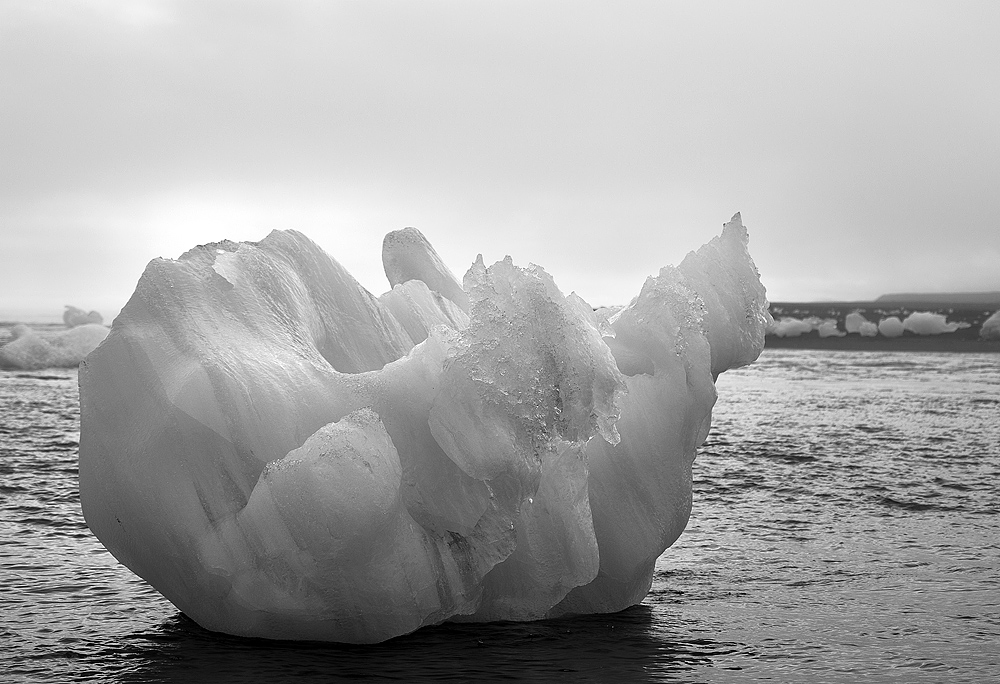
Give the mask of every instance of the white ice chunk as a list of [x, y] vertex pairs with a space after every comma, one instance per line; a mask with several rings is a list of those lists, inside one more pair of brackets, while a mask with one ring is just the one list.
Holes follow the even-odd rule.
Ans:
[[846, 335], [846, 333], [838, 329], [837, 319], [823, 319], [815, 328], [818, 333], [820, 338], [833, 337], [842, 337]]
[[943, 314], [927, 311], [923, 312], [912, 312], [903, 322], [903, 329], [919, 335], [934, 335], [954, 332], [960, 329], [971, 327], [968, 322], [947, 322], [947, 317]]
[[509, 258], [487, 267], [479, 258], [460, 286], [421, 234], [411, 228], [387, 236], [382, 257], [393, 290], [376, 300], [315, 244], [296, 232], [274, 232], [259, 243], [217, 243], [192, 249], [178, 260], [151, 261], [107, 339], [81, 366], [80, 493], [89, 527], [116, 557], [204, 627], [237, 635], [372, 643], [446, 620], [532, 619], [578, 612], [618, 611], [641, 600], [650, 586], [654, 561], [683, 531], [691, 506], [691, 461], [708, 432], [718, 373], [756, 358], [769, 317], [763, 289], [747, 250], [747, 235], [737, 214], [717, 239], [647, 282], [630, 306], [594, 311], [576, 295], [564, 296], [543, 268], [517, 268]]
[[820, 319], [813, 317], [802, 319], [786, 316], [777, 320], [773, 320], [767, 325], [766, 333], [780, 337], [797, 337], [812, 331], [820, 324]]
[[902, 321], [896, 316], [890, 316], [882, 319], [878, 325], [878, 332], [885, 337], [893, 338], [901, 336], [905, 330]]
[[878, 326], [875, 322], [866, 321], [860, 324], [859, 332], [862, 337], [875, 337], [878, 333]]
[[864, 337], [875, 337], [878, 333], [878, 328], [876, 324], [867, 320], [865, 316], [859, 312], [855, 311], [847, 314], [845, 321], [845, 329], [848, 334], [859, 334]]
[[980, 330], [980, 338], [986, 340], [1000, 340], [1000, 310], [999, 310], [988, 317], [982, 324]]

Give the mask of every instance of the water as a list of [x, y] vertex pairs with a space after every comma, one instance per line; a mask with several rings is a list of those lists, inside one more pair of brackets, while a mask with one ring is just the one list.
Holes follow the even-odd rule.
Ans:
[[76, 370], [0, 373], [0, 672], [4, 681], [187, 681], [245, 682], [279, 679], [330, 680], [559, 681], [739, 682], [754, 681], [982, 682], [1000, 678], [1000, 355], [877, 353], [767, 350], [757, 365], [721, 376], [713, 429], [696, 462], [692, 519], [683, 536], [658, 562], [653, 589], [642, 605], [614, 615], [525, 624], [445, 625], [370, 647], [274, 642], [233, 638], [203, 631], [112, 558], [89, 532], [80, 513], [77, 492], [78, 403]]

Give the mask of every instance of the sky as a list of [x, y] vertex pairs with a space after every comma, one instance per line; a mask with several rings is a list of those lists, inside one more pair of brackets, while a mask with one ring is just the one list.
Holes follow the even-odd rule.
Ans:
[[542, 265], [565, 292], [575, 291], [594, 305], [627, 303], [646, 278], [712, 238], [737, 210], [750, 232], [750, 249], [772, 301], [865, 300], [888, 292], [1000, 291], [1000, 2], [896, 2], [424, 2], [2, 0], [0, 9], [0, 318], [60, 315], [66, 303], [113, 317], [126, 302], [146, 264], [155, 257], [176, 258], [192, 246], [225, 239], [258, 241], [273, 229], [299, 229], [317, 242], [376, 295], [387, 289], [380, 258], [383, 234], [409, 225], [419, 228], [460, 278], [476, 256]]

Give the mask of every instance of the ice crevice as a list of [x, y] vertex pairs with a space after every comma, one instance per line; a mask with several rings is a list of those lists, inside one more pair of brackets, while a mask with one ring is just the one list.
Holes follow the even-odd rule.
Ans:
[[223, 242], [195, 247], [177, 260], [151, 261], [106, 339], [81, 365], [80, 497], [89, 527], [117, 558], [205, 628], [237, 635], [372, 643], [446, 620], [525, 620], [623, 609], [646, 596], [655, 559], [682, 533], [691, 505], [691, 461], [708, 432], [718, 373], [753, 361], [761, 351], [769, 318], [764, 290], [747, 249], [747, 234], [738, 213], [710, 243], [648, 280], [630, 305], [596, 310], [575, 294], [565, 296], [540, 266], [517, 267], [509, 257], [489, 266], [478, 257], [460, 283], [419, 231], [409, 228], [385, 236], [382, 259], [391, 290], [376, 299], [308, 238], [294, 231], [275, 231], [258, 243]]

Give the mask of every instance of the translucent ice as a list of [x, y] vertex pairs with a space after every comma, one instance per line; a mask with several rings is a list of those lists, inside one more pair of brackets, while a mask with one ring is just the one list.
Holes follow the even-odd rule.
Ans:
[[0, 368], [9, 368], [31, 370], [35, 369], [78, 366], [88, 354], [98, 346], [109, 333], [109, 329], [103, 325], [92, 323], [78, 325], [54, 335], [43, 337], [25, 325], [16, 325], [12, 330], [13, 340], [0, 348]]
[[151, 261], [107, 339], [81, 366], [80, 491], [86, 522], [112, 553], [192, 618], [209, 629], [269, 638], [375, 642], [444, 620], [528, 620], [574, 613], [616, 611], [640, 601], [649, 589], [655, 560], [683, 531], [691, 506], [691, 463], [709, 428], [718, 372], [753, 361], [761, 351], [770, 315], [738, 214], [711, 243], [647, 280], [637, 298], [625, 307], [595, 310], [574, 294], [565, 297], [543, 268], [518, 268], [509, 258], [488, 267], [478, 258], [460, 285], [420, 233], [409, 228], [386, 236], [382, 257], [392, 290], [376, 300], [314, 243], [296, 232], [274, 232], [259, 243], [219, 243], [197, 247], [176, 260]]

